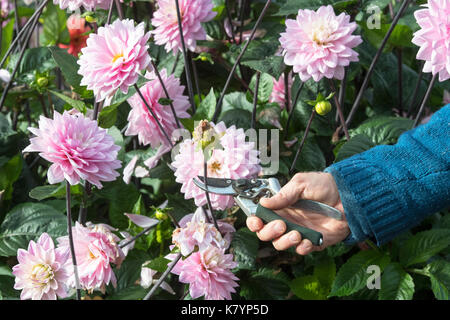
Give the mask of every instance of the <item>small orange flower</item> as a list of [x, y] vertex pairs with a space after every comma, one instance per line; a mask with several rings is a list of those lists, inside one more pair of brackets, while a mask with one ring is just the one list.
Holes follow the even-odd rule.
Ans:
[[68, 49], [68, 53], [78, 58], [78, 55], [81, 51], [82, 48], [86, 47], [86, 43], [88, 35], [84, 34], [91, 30], [91, 28], [85, 25], [85, 19], [81, 18], [79, 14], [73, 14], [68, 18], [67, 22], [67, 26], [69, 33], [70, 37], [70, 41], [69, 45], [59, 44], [60, 48]]

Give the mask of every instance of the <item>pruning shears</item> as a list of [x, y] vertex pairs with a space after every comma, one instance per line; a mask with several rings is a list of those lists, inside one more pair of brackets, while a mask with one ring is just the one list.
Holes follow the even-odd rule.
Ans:
[[[323, 236], [320, 232], [295, 224], [280, 216], [273, 211], [260, 205], [258, 200], [263, 197], [271, 197], [280, 191], [281, 187], [278, 179], [272, 177], [265, 179], [239, 179], [209, 178], [205, 178], [198, 175], [198, 179], [193, 179], [194, 184], [203, 190], [216, 194], [233, 196], [237, 204], [244, 212], [248, 216], [254, 215], [260, 218], [266, 223], [275, 220], [281, 220], [285, 222], [287, 227], [287, 232], [294, 230], [298, 231], [301, 235], [303, 239], [307, 239], [311, 241], [313, 245], [320, 246], [323, 242]], [[306, 199], [299, 199], [292, 207], [324, 215], [338, 220], [342, 220], [342, 213], [338, 210], [323, 203]]]

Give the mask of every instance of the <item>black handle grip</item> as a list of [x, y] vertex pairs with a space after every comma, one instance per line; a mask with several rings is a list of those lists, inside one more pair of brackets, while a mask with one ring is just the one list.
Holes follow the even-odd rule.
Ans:
[[275, 213], [275, 212], [258, 204], [256, 212], [256, 216], [260, 218], [267, 223], [274, 220], [280, 220], [284, 221], [287, 227], [286, 233], [287, 232], [294, 230], [298, 231], [301, 235], [303, 239], [307, 239], [311, 241], [313, 245], [318, 246], [322, 245], [323, 239], [323, 235], [319, 232], [310, 229], [296, 224], [291, 222]]

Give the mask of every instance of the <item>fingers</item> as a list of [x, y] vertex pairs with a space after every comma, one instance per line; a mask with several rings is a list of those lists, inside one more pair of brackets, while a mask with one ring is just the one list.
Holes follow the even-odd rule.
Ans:
[[285, 250], [293, 246], [300, 244], [301, 240], [302, 239], [300, 234], [296, 231], [292, 231], [274, 240], [272, 243], [276, 250]]
[[268, 241], [276, 239], [283, 235], [286, 230], [286, 224], [280, 220], [276, 220], [272, 221], [265, 225], [262, 220], [257, 217], [250, 217], [246, 219], [247, 226], [252, 232], [256, 232], [259, 239], [263, 241]]
[[314, 247], [311, 241], [306, 239], [305, 238], [296, 248], [296, 252], [301, 255], [305, 255], [309, 254], [314, 251]]
[[270, 198], [261, 198], [260, 202], [262, 206], [263, 206], [272, 210], [276, 210], [285, 208], [295, 203], [299, 198], [302, 191], [302, 187], [300, 183], [299, 185], [298, 179], [292, 179], [276, 194]]

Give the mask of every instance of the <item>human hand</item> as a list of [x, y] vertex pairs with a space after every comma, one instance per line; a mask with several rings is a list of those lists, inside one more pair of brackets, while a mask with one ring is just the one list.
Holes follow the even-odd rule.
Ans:
[[[272, 241], [276, 250], [285, 250], [293, 246], [296, 246], [296, 252], [301, 255], [305, 255], [315, 251], [319, 251], [343, 240], [349, 235], [350, 231], [336, 184], [332, 175], [328, 173], [320, 172], [309, 172], [307, 173], [298, 173], [274, 196], [270, 198], [261, 198], [260, 203], [261, 205], [274, 211], [281, 216], [292, 222], [317, 231], [322, 233], [323, 237], [323, 244], [320, 246], [314, 246], [308, 239], [302, 239], [300, 234], [296, 231], [292, 231], [286, 234], [286, 224], [281, 220], [275, 220], [265, 225], [261, 219], [255, 216], [248, 217], [246, 221], [248, 228], [257, 234], [258, 238], [263, 241]], [[308, 199], [318, 201], [324, 203], [341, 211], [343, 215], [343, 219], [339, 220], [319, 214], [305, 211], [300, 209], [288, 208], [300, 199]]]

